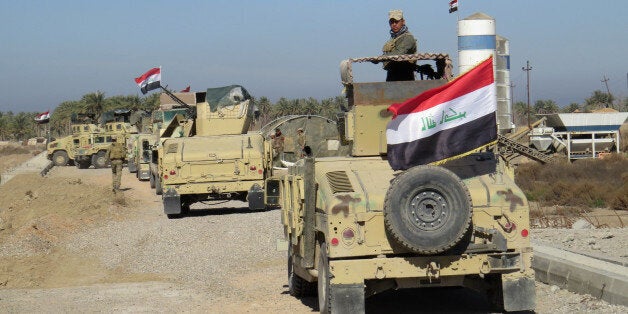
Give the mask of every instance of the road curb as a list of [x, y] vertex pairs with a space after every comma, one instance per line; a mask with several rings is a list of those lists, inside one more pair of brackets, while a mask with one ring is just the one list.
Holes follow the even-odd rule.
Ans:
[[5, 184], [18, 174], [33, 173], [38, 173], [43, 176], [53, 167], [53, 163], [49, 160], [47, 160], [46, 151], [41, 152], [41, 153], [11, 170], [6, 173], [0, 174], [0, 185]]
[[532, 266], [536, 273], [536, 280], [563, 288], [576, 293], [588, 294], [613, 304], [628, 306], [628, 267], [611, 263], [590, 257], [547, 246], [535, 244]]

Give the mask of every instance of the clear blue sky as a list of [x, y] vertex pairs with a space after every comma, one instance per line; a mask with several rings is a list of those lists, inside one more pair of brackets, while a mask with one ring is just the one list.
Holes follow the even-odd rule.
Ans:
[[[582, 103], [593, 91], [606, 89], [601, 81], [606, 75], [611, 93], [618, 97], [628, 97], [628, 1], [530, 0], [459, 0], [459, 13], [448, 14], [448, 0], [407, 1], [307, 0], [244, 1], [238, 0], [202, 1], [119, 0], [99, 1], [60, 0], [52, 1], [18, 1], [0, 0], [0, 111], [52, 111], [62, 101], [79, 99], [84, 94], [100, 90], [107, 96], [141, 94], [133, 79], [152, 67], [162, 66], [162, 83], [175, 91], [190, 85], [193, 91], [232, 84], [244, 85], [255, 97], [268, 96], [272, 101], [284, 96], [290, 98], [314, 97], [318, 99], [337, 96], [341, 91], [338, 66], [342, 59], [379, 55], [383, 44], [388, 38], [387, 13], [389, 9], [402, 9], [409, 27], [418, 39], [420, 52], [442, 52], [451, 54], [457, 75], [457, 20], [482, 11], [496, 19], [497, 34], [510, 39], [511, 77], [515, 86], [514, 101], [525, 101], [526, 72], [520, 70], [528, 59], [531, 64], [531, 102], [540, 99], [552, 99], [562, 106], [574, 102]], [[358, 70], [358, 81], [382, 80], [385, 74], [378, 65], [365, 66]]]

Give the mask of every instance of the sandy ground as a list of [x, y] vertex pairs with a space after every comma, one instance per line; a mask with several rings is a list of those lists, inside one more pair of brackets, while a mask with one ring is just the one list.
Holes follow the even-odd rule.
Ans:
[[[73, 167], [56, 167], [44, 178], [34, 175], [19, 175], [0, 188], [0, 308], [0, 312], [16, 313], [45, 312], [121, 312], [309, 313], [318, 311], [316, 298], [297, 299], [288, 295], [285, 252], [275, 251], [275, 240], [282, 237], [279, 210], [249, 213], [244, 203], [232, 202], [215, 206], [227, 209], [202, 210], [182, 219], [168, 220], [162, 212], [161, 198], [150, 189], [148, 182], [140, 182], [125, 169], [122, 184], [123, 192], [115, 195], [110, 191], [111, 173], [109, 169], [92, 169], [80, 170]], [[367, 313], [457, 312], [486, 313], [487, 305], [484, 298], [466, 289], [414, 290], [389, 291], [367, 299]], [[585, 295], [579, 295], [537, 283], [537, 312], [542, 313], [570, 313], [574, 312], [625, 313], [628, 308], [613, 306]], [[616, 229], [614, 237], [623, 239], [626, 229]]]

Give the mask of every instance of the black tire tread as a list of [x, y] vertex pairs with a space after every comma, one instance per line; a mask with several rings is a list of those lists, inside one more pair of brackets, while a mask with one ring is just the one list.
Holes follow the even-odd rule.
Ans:
[[[427, 165], [420, 165], [403, 172], [393, 180], [386, 194], [384, 206], [384, 219], [386, 230], [388, 230], [395, 241], [412, 251], [416, 253], [430, 255], [439, 254], [452, 248], [464, 238], [471, 226], [471, 221], [473, 208], [471, 200], [471, 193], [461, 179], [450, 171], [442, 167]], [[412, 244], [406, 241], [398, 234], [394, 230], [394, 226], [392, 226], [390, 219], [387, 219], [390, 210], [387, 210], [387, 200], [391, 198], [391, 194], [400, 186], [407, 184], [406, 180], [412, 176], [415, 171], [429, 171], [424, 169], [437, 169], [432, 171], [443, 172], [455, 179], [463, 188], [466, 194], [466, 198], [468, 201], [468, 207], [469, 212], [467, 216], [467, 221], [465, 229], [457, 235], [456, 239], [447, 246], [442, 248], [434, 249], [425, 249], [419, 248]]]

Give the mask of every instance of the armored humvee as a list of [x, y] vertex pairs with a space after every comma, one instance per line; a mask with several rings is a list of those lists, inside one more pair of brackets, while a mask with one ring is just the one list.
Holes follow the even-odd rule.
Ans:
[[109, 161], [106, 156], [106, 152], [112, 142], [112, 138], [116, 138], [120, 142], [127, 144], [127, 140], [131, 135], [137, 133], [137, 128], [126, 122], [109, 122], [104, 125], [104, 131], [93, 135], [93, 143], [75, 148], [75, 165], [80, 169], [87, 169], [91, 164], [95, 169], [107, 167], [109, 165]]
[[52, 161], [55, 166], [63, 166], [74, 163], [75, 159], [75, 149], [92, 144], [93, 139], [93, 135], [101, 132], [97, 125], [86, 123], [81, 124], [76, 124], [72, 125], [72, 135], [67, 136], [50, 142], [47, 146], [47, 158]]
[[249, 208], [253, 210], [264, 209], [263, 191], [264, 179], [273, 171], [269, 163], [272, 158], [272, 150], [260, 132], [247, 132], [252, 121], [253, 105], [250, 95], [243, 87], [235, 85], [219, 88], [209, 88], [207, 92], [197, 93], [196, 116], [194, 120], [180, 121], [178, 127], [184, 137], [163, 139], [160, 147], [153, 158], [157, 160], [159, 178], [155, 179], [155, 187], [163, 189], [163, 198], [164, 212], [171, 218], [185, 214], [193, 203], [205, 200], [227, 199], [248, 200]]
[[532, 249], [529, 237], [529, 209], [527, 200], [499, 158], [490, 151], [480, 152], [439, 166], [431, 165], [416, 166], [405, 171], [393, 171], [386, 160], [386, 124], [392, 118], [386, 107], [393, 103], [398, 103], [445, 83], [451, 78], [451, 63], [447, 54], [420, 54], [404, 56], [405, 60], [425, 60], [419, 62], [435, 62], [438, 76], [433, 80], [361, 83], [353, 82], [352, 62], [395, 60], [398, 56], [351, 59], [341, 62], [341, 75], [350, 107], [342, 116], [339, 125], [345, 141], [352, 142], [351, 157], [306, 158], [296, 162], [285, 176], [269, 178], [266, 184], [266, 202], [280, 205], [288, 256], [287, 262], [289, 293], [295, 296], [305, 296], [318, 290], [320, 313], [364, 313], [364, 298], [388, 289], [458, 286], [471, 288], [485, 293], [497, 310], [514, 311], [535, 309], [534, 272], [531, 267]]
[[[155, 189], [155, 193], [158, 195], [163, 195], [159, 171], [159, 161], [163, 155], [162, 144], [165, 139], [178, 137], [189, 136], [193, 127], [193, 119], [196, 113], [197, 93], [191, 93], [173, 93], [172, 97], [165, 93], [160, 96], [160, 109], [152, 112], [152, 139], [150, 143], [149, 180], [151, 189]], [[198, 93], [199, 101], [205, 97], [205, 93]], [[184, 105], [174, 101], [173, 97], [183, 103]]]

